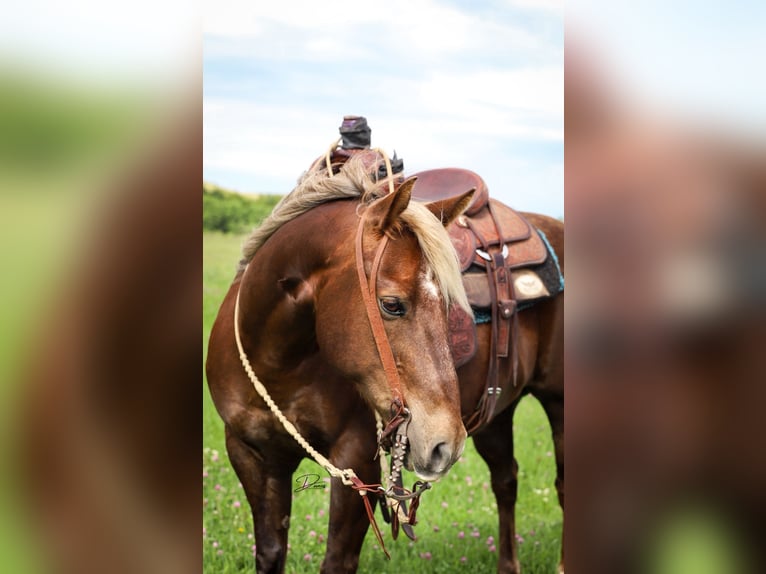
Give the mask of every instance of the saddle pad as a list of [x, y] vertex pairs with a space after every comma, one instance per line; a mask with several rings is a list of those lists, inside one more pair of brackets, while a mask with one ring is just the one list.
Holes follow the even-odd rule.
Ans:
[[483, 209], [487, 204], [489, 198], [487, 185], [480, 176], [472, 171], [460, 168], [441, 168], [416, 173], [412, 175], [418, 178], [412, 192], [412, 199], [423, 202], [429, 202], [447, 199], [461, 195], [473, 188], [475, 192], [471, 202], [465, 211], [466, 215], [474, 215]]
[[[516, 310], [520, 311], [529, 307], [538, 302], [561, 293], [564, 289], [564, 278], [559, 265], [557, 256], [548, 242], [542, 231], [537, 230], [544, 242], [549, 255], [543, 263], [512, 270], [511, 274], [514, 285], [514, 292], [515, 298], [518, 303]], [[477, 324], [489, 322], [491, 318], [489, 310], [491, 306], [490, 293], [486, 270], [473, 265], [467, 272], [463, 273], [463, 282], [469, 302], [474, 312], [474, 319]]]

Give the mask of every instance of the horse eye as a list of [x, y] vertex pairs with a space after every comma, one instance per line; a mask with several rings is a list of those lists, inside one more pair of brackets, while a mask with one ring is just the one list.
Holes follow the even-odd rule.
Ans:
[[398, 298], [394, 297], [383, 297], [379, 299], [379, 304], [382, 311], [386, 314], [393, 317], [400, 317], [406, 314], [406, 308]]

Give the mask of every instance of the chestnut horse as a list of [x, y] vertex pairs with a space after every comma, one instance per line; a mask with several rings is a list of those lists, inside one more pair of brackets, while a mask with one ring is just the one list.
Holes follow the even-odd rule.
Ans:
[[[382, 317], [405, 403], [411, 414], [407, 429], [408, 447], [404, 464], [424, 481], [441, 478], [462, 453], [466, 435], [463, 418], [471, 414], [483, 391], [489, 362], [490, 328], [478, 324], [479, 348], [475, 357], [455, 373], [448, 343], [447, 310], [452, 303], [470, 311], [462, 284], [457, 259], [445, 229], [470, 203], [471, 190], [456, 198], [424, 205], [410, 200], [414, 179], [401, 183], [391, 192], [368, 176], [369, 170], [359, 158], [352, 158], [331, 178], [324, 169], [312, 169], [245, 244], [243, 260], [212, 329], [206, 368], [212, 398], [225, 424], [227, 452], [252, 508], [256, 541], [256, 569], [259, 573], [284, 571], [292, 491], [292, 475], [306, 452], [276, 419], [247, 376], [235, 340], [235, 304], [239, 297], [238, 323], [243, 349], [254, 371], [284, 415], [312, 447], [339, 467], [351, 467], [364, 484], [380, 483], [374, 413], [389, 418], [393, 393], [364, 303], [355, 261], [355, 235], [362, 233], [364, 276], [380, 265], [374, 285], [377, 314]], [[477, 449], [489, 466], [499, 511], [499, 573], [520, 571], [514, 537], [517, 464], [513, 457], [512, 414], [522, 395], [530, 392], [540, 400], [553, 427], [557, 466], [557, 488], [563, 506], [563, 295], [518, 313], [518, 375], [514, 386], [510, 365], [501, 363], [501, 392], [492, 420], [473, 435]], [[333, 477], [327, 546], [321, 572], [355, 572], [368, 524], [362, 496]], [[547, 217], [529, 214], [530, 222], [545, 233], [563, 265], [563, 224]], [[382, 257], [375, 252], [383, 240], [389, 241]]]

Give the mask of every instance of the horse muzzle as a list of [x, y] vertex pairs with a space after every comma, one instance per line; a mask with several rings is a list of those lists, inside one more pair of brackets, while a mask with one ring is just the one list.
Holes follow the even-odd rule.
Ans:
[[414, 453], [412, 448], [407, 451], [404, 462], [407, 469], [413, 472], [421, 480], [431, 482], [435, 481], [444, 476], [463, 453], [466, 435], [463, 430], [462, 437], [451, 441], [446, 440], [434, 439], [422, 448], [416, 449]]

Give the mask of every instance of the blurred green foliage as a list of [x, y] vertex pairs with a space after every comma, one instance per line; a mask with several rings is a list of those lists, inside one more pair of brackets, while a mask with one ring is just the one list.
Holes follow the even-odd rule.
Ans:
[[140, 114], [145, 112], [145, 106], [136, 95], [57, 82], [51, 78], [32, 77], [3, 70], [0, 85], [0, 168], [5, 178], [12, 177], [35, 181], [53, 178], [64, 188], [62, 177], [70, 178], [83, 169], [90, 170], [125, 150], [125, 145], [143, 124], [139, 120]]
[[269, 194], [253, 196], [246, 196], [226, 190], [209, 183], [203, 183], [203, 229], [210, 231], [220, 231], [226, 233], [240, 233], [251, 229], [259, 224], [272, 210], [282, 196]]

